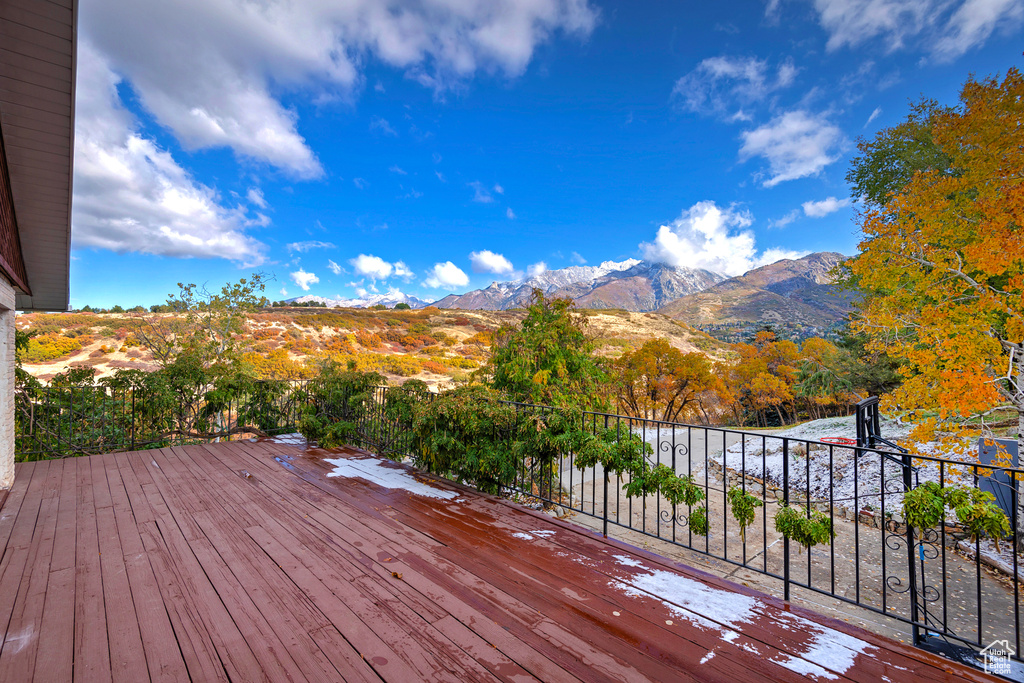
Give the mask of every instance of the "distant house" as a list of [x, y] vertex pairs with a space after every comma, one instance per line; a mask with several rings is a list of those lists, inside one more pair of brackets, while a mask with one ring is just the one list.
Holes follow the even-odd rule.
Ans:
[[77, 0], [0, 0], [0, 488], [10, 489], [14, 478], [14, 413], [15, 311], [65, 311], [69, 302], [69, 273], [77, 18]]

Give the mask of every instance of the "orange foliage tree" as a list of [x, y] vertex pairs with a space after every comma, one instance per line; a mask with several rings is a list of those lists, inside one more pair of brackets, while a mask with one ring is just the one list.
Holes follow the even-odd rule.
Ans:
[[645, 342], [641, 348], [624, 354], [610, 363], [616, 388], [619, 404], [628, 415], [672, 422], [676, 422], [694, 413], [703, 395], [716, 385], [717, 381], [708, 358], [700, 353], [682, 353], [679, 349], [672, 347], [666, 339], [654, 339]]
[[1023, 452], [1024, 446], [1024, 240], [1024, 80], [1017, 69], [1010, 69], [1003, 79], [968, 80], [961, 91], [959, 107], [937, 110], [928, 120], [931, 139], [948, 161], [948, 168], [920, 167], [905, 185], [880, 202], [869, 202], [862, 216], [861, 252], [848, 264], [852, 277], [868, 293], [853, 328], [870, 333], [874, 347], [903, 362], [904, 383], [884, 399], [883, 408], [918, 418], [922, 438], [939, 426], [964, 434], [984, 425], [985, 416], [1007, 408], [1015, 410]]
[[796, 344], [787, 340], [778, 340], [774, 332], [763, 330], [757, 332], [752, 344], [740, 343], [734, 346], [738, 356], [737, 363], [720, 368], [724, 375], [723, 385], [720, 391], [721, 399], [732, 407], [736, 420], [741, 425], [752, 418], [758, 426], [768, 425], [770, 414], [774, 414], [780, 424], [786, 424], [787, 416], [795, 412], [793, 387], [800, 358], [800, 351]]

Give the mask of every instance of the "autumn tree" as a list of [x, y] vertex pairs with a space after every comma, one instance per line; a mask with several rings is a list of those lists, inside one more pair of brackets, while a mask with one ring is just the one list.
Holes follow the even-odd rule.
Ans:
[[708, 359], [703, 353], [693, 352], [684, 354], [665, 339], [654, 339], [646, 342], [638, 349], [626, 353], [611, 363], [611, 367], [619, 403], [628, 415], [677, 423], [695, 410], [702, 395], [717, 383]]
[[752, 418], [758, 426], [768, 426], [773, 418], [780, 424], [785, 424], [788, 416], [793, 413], [794, 396], [793, 389], [800, 355], [798, 346], [791, 341], [777, 339], [775, 333], [769, 330], [759, 330], [751, 343], [739, 343], [734, 346], [738, 356], [737, 362], [724, 367], [726, 374], [720, 394], [722, 401], [730, 403], [737, 421], [741, 425]]
[[805, 340], [800, 350], [801, 359], [794, 385], [794, 393], [803, 403], [812, 420], [836, 414], [848, 414], [850, 405], [856, 401], [855, 388], [849, 377], [844, 372], [851, 364], [850, 353], [827, 340], [815, 336]]
[[[860, 218], [863, 232], [860, 254], [849, 262], [850, 272], [868, 293], [852, 327], [871, 336], [870, 346], [902, 362], [903, 384], [886, 397], [882, 408], [920, 418], [929, 412], [937, 415], [937, 421], [924, 421], [919, 436], [938, 426], [958, 428], [982, 424], [987, 415], [1009, 408], [1015, 412], [1023, 452], [1024, 446], [1024, 220], [1024, 80], [1017, 69], [1010, 69], [1003, 79], [968, 80], [962, 88], [958, 107], [932, 111], [926, 119], [915, 120], [913, 113], [908, 122], [927, 127], [938, 163], [923, 164], [885, 186], [887, 191], [868, 202]], [[854, 169], [868, 179], [874, 158], [892, 146], [884, 134], [854, 162]]]
[[586, 334], [586, 319], [575, 311], [572, 300], [565, 298], [546, 298], [541, 290], [535, 288], [525, 316], [519, 325], [504, 325], [494, 334], [491, 357], [483, 372], [489, 376], [491, 386], [516, 401], [557, 406], [575, 406], [587, 409], [607, 408], [607, 378], [593, 356], [594, 343]]
[[164, 311], [174, 312], [169, 315], [136, 313], [135, 333], [162, 367], [186, 360], [197, 367], [207, 369], [219, 364], [235, 360], [240, 352], [238, 334], [242, 331], [246, 316], [259, 310], [268, 303], [262, 293], [269, 279], [264, 273], [255, 273], [250, 277], [224, 285], [219, 292], [211, 292], [194, 284], [178, 283], [179, 293], [169, 295]]

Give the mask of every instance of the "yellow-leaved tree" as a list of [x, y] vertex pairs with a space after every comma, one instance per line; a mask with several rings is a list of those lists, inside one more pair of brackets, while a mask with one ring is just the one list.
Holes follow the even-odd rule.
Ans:
[[1010, 69], [1003, 79], [968, 80], [962, 88], [958, 107], [940, 108], [928, 103], [919, 104], [905, 123], [882, 132], [873, 142], [861, 142], [862, 154], [850, 175], [856, 194], [865, 198], [860, 253], [846, 264], [852, 279], [866, 294], [852, 327], [870, 334], [873, 347], [902, 362], [903, 384], [883, 399], [883, 409], [915, 418], [920, 425], [917, 436], [924, 437], [938, 429], [961, 437], [982, 431], [995, 414], [1015, 414], [1020, 442], [1024, 442], [1024, 186], [1024, 81], [1017, 69]]

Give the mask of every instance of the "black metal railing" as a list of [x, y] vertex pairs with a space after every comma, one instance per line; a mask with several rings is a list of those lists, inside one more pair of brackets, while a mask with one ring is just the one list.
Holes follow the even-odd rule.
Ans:
[[[798, 588], [873, 612], [907, 628], [916, 644], [928, 646], [939, 640], [977, 650], [999, 640], [1008, 640], [1022, 662], [1018, 520], [1021, 515], [1018, 488], [1024, 470], [847, 444], [714, 427], [663, 422], [608, 413], [583, 412], [584, 430], [612, 429], [618, 436], [636, 435], [651, 446], [650, 463], [692, 478], [703, 493], [709, 532], [698, 533], [688, 525], [693, 506], [670, 504], [660, 493], [634, 498], [626, 495], [627, 478], [603, 470], [600, 464], [580, 469], [571, 453], [557, 462], [523, 461], [508, 491], [594, 518], [606, 535], [621, 532], [640, 535], [772, 578], [787, 601]], [[354, 443], [389, 458], [416, 457], [413, 434], [386, 411], [388, 388], [375, 388], [354, 404], [347, 393], [318, 392], [313, 380], [260, 396], [245, 393], [219, 405], [172, 406], [177, 413], [158, 425], [194, 423], [195, 414], [230, 437], [263, 415], [260, 431], [277, 433], [296, 429], [301, 409], [315, 399], [320, 413], [356, 424]], [[18, 458], [159, 446], [165, 442], [151, 438], [154, 417], [141, 408], [141, 397], [113, 392], [64, 392], [50, 406], [40, 397], [33, 406], [20, 406], [17, 439]], [[1011, 530], [997, 547], [991, 540], [969, 536], [951, 518], [931, 529], [912, 529], [902, 517], [902, 495], [925, 481], [988, 487], [1005, 506]], [[833, 539], [805, 548], [775, 530], [774, 516], [784, 504], [826, 515], [836, 533]], [[754, 521], [742, 531], [726, 497], [733, 486], [759, 500]], [[35, 409], [48, 411], [47, 431], [21, 413]], [[511, 402], [521, 414], [555, 408]], [[179, 428], [179, 440], [199, 438]]]
[[243, 390], [219, 389], [212, 385], [182, 387], [173, 395], [154, 396], [141, 387], [114, 387], [103, 385], [46, 386], [32, 392], [20, 391], [15, 394], [15, 454], [19, 461], [161, 447], [178, 444], [276, 434], [296, 430], [302, 409], [308, 400], [305, 381], [259, 381]]

